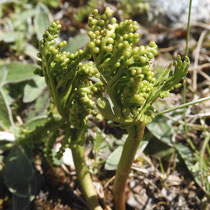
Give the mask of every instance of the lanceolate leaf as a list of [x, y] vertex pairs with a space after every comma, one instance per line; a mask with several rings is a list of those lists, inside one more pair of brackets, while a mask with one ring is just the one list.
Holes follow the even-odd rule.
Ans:
[[2, 41], [8, 43], [13, 42], [17, 40], [22, 36], [23, 36], [20, 32], [14, 31], [9, 31], [7, 32], [0, 32], [0, 41]]
[[37, 6], [37, 12], [35, 16], [34, 23], [35, 27], [35, 31], [38, 39], [41, 40], [44, 33], [52, 20], [51, 14], [50, 13], [48, 9], [44, 4], [40, 3]]
[[23, 11], [20, 13], [14, 14], [13, 20], [14, 24], [14, 27], [17, 28], [22, 27], [23, 24], [27, 22], [28, 19], [33, 17], [36, 13], [36, 10], [33, 8], [29, 9], [29, 7], [27, 10]]
[[13, 195], [12, 200], [12, 210], [21, 210], [19, 209], [24, 210], [26, 210], [30, 204], [30, 200], [29, 197], [19, 197], [15, 195]]
[[25, 88], [24, 89], [24, 96], [23, 101], [24, 103], [28, 103], [34, 101], [43, 91], [46, 86], [46, 84], [44, 78], [37, 76], [36, 76], [31, 83], [26, 84]]
[[6, 64], [0, 65], [0, 72], [5, 71], [7, 71], [7, 75], [5, 79], [4, 80], [3, 84], [14, 83], [16, 83], [31, 79], [34, 77], [34, 71], [36, 68], [36, 66], [31, 64], [13, 63], [9, 64]]
[[[105, 167], [106, 170], [116, 170], [122, 153], [123, 147], [123, 145], [118, 146], [112, 153], [111, 153], [106, 162]], [[145, 149], [149, 142], [148, 138], [147, 140], [142, 140], [141, 143], [140, 143], [136, 154], [138, 155], [141, 151], [142, 153], [144, 149]]]
[[122, 153], [123, 148], [122, 144], [121, 146], [119, 146], [111, 153], [106, 162], [105, 167], [106, 170], [116, 170], [118, 164]]
[[27, 122], [26, 123], [24, 126], [28, 129], [30, 130], [34, 130], [37, 126], [44, 126], [48, 120], [48, 116], [46, 115], [41, 115], [43, 116], [38, 116], [33, 118]]
[[8, 129], [14, 124], [12, 116], [12, 113], [10, 108], [6, 97], [3, 90], [0, 87], [0, 127], [4, 129]]
[[181, 143], [177, 143], [174, 145], [176, 149], [186, 165], [188, 169], [194, 178], [195, 182], [209, 195], [210, 195], [210, 192], [206, 190], [206, 186], [202, 186], [201, 177], [201, 172], [198, 159], [196, 157], [195, 153], [192, 151], [186, 146]]
[[152, 123], [148, 124], [147, 127], [150, 132], [159, 140], [171, 147], [173, 146], [171, 142], [172, 135], [173, 130], [169, 123], [168, 122], [164, 117], [160, 116], [153, 119]]
[[0, 89], [2, 87], [7, 77], [7, 72], [6, 68], [2, 68], [1, 70], [0, 68]]
[[36, 48], [32, 45], [28, 43], [27, 42], [24, 49], [24, 53], [32, 58], [32, 59], [37, 60], [37, 57], [38, 49]]
[[38, 181], [37, 176], [38, 175], [34, 174], [32, 179], [30, 183], [31, 189], [31, 193], [26, 197], [22, 197], [18, 196], [15, 194], [13, 194], [12, 201], [12, 210], [27, 210], [30, 204], [30, 203], [35, 197], [38, 187], [37, 184], [38, 186], [37, 179]]
[[10, 152], [8, 157], [7, 158], [5, 172], [5, 182], [10, 191], [14, 194], [20, 197], [27, 197], [30, 195], [31, 191], [31, 187], [30, 183], [32, 179], [33, 175], [33, 170], [32, 165], [30, 161], [26, 155], [22, 147], [18, 146], [15, 146]]
[[87, 44], [89, 40], [89, 35], [88, 37], [87, 33], [83, 33], [85, 34], [80, 34], [76, 36], [70, 41], [68, 43], [64, 48], [63, 50], [67, 51], [72, 53], [79, 49], [83, 47]]

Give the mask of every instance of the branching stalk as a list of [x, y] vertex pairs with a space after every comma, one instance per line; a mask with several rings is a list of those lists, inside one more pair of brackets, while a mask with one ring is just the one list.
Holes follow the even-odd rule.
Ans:
[[[178, 55], [174, 70], [171, 65], [161, 73], [156, 81], [151, 63], [153, 58], [158, 54], [157, 46], [155, 42], [151, 42], [146, 46], [139, 46], [135, 45], [139, 42], [138, 25], [137, 21], [127, 20], [123, 21], [118, 24], [116, 19], [112, 18], [113, 12], [108, 6], [102, 16], [95, 8], [88, 19], [88, 35], [90, 39], [86, 48], [73, 53], [62, 51], [62, 49], [66, 44], [65, 40], [56, 44], [55, 39], [58, 35], [61, 24], [57, 21], [51, 23], [40, 42], [39, 64], [40, 68], [36, 70], [36, 73], [45, 78], [59, 112], [68, 124], [70, 128], [68, 138], [63, 143], [57, 155], [60, 158], [68, 145], [72, 149], [73, 157], [78, 179], [89, 209], [92, 210], [102, 210], [98, 202], [97, 195], [85, 162], [84, 151], [83, 145], [85, 140], [83, 130], [88, 126], [88, 116], [91, 114], [95, 116], [95, 99], [97, 99], [97, 105], [98, 109], [106, 119], [116, 122], [122, 128], [126, 128], [128, 134], [116, 173], [116, 177], [114, 185], [114, 204], [116, 210], [125, 210], [125, 191], [126, 181], [139, 144], [143, 136], [145, 125], [151, 122], [154, 116], [154, 109], [152, 105], [158, 97], [164, 98], [168, 96], [169, 92], [175, 88], [179, 82], [187, 73], [190, 62], [187, 56], [183, 62]], [[100, 78], [102, 81], [94, 82], [90, 81], [92, 77]], [[92, 56], [94, 63], [91, 61], [87, 62]], [[105, 97], [108, 94], [109, 99]], [[73, 140], [68, 142], [69, 139]]]
[[127, 128], [128, 136], [124, 145], [122, 153], [118, 167], [116, 173], [116, 177], [115, 179], [113, 192], [114, 194], [114, 202], [115, 210], [125, 210], [125, 189], [126, 183], [131, 167], [132, 163], [133, 163], [138, 146], [144, 134], [145, 124], [141, 123], [142, 124], [138, 125], [131, 126]]
[[92, 210], [102, 210], [102, 209], [98, 202], [97, 194], [94, 187], [91, 177], [85, 162], [84, 151], [83, 146], [78, 145], [72, 148], [72, 153], [76, 171], [78, 180], [79, 180], [80, 186], [82, 191], [84, 195], [89, 209]]

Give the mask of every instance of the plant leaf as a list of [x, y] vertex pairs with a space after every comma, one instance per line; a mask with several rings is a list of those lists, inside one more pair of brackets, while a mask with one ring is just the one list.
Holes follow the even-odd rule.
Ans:
[[0, 89], [2, 87], [7, 77], [7, 70], [5, 68], [1, 68], [3, 69], [0, 69]]
[[111, 153], [107, 159], [106, 163], [105, 164], [105, 169], [108, 170], [116, 170], [120, 159], [122, 153], [123, 147], [121, 144], [120, 146], [119, 146]]
[[24, 53], [32, 58], [32, 59], [37, 60], [37, 53], [39, 52], [37, 48], [36, 48], [32, 45], [28, 43], [27, 42], [24, 49]]
[[38, 185], [37, 176], [35, 173], [30, 183], [31, 187], [31, 191], [30, 195], [29, 195], [26, 197], [20, 197], [14, 194], [13, 193], [12, 202], [12, 210], [24, 210], [28, 209], [28, 205], [29, 206], [31, 201], [34, 199], [38, 188], [37, 185]]
[[113, 107], [112, 107], [110, 102], [111, 100], [106, 99], [108, 98], [103, 97], [101, 98], [99, 98], [97, 102], [97, 107], [104, 117], [109, 120], [115, 121], [116, 118], [114, 113], [113, 111]]
[[29, 197], [19, 197], [14, 194], [13, 193], [12, 200], [12, 210], [21, 210], [19, 209], [24, 210], [26, 210], [30, 204], [30, 200]]
[[32, 165], [30, 161], [26, 155], [22, 147], [18, 146], [14, 146], [11, 150], [6, 160], [5, 175], [5, 182], [8, 188], [11, 192], [19, 197], [27, 197], [31, 192], [31, 187], [30, 183], [34, 174]]
[[[121, 145], [117, 147], [109, 156], [106, 161], [105, 165], [105, 169], [108, 170], [116, 170], [122, 153], [123, 147], [123, 145]], [[136, 158], [141, 151], [142, 153], [144, 149], [145, 149], [149, 142], [149, 140], [145, 140], [143, 139], [140, 143], [137, 150], [136, 154]]]
[[29, 8], [26, 10], [21, 12], [21, 13], [19, 12], [14, 14], [13, 18], [12, 16], [12, 21], [15, 28], [17, 28], [17, 29], [21, 27], [26, 23], [28, 19], [33, 17], [36, 13], [36, 10], [33, 8], [29, 9]]
[[32, 104], [29, 108], [29, 112], [30, 112], [27, 117], [26, 120], [27, 122], [31, 120], [32, 118], [46, 114], [46, 108], [48, 107], [49, 101], [49, 92], [46, 90], [44, 90], [41, 94], [36, 100], [35, 103]]
[[0, 41], [2, 41], [6, 43], [14, 42], [14, 41], [18, 40], [19, 37], [22, 36], [21, 32], [11, 31], [7, 31], [9, 32], [0, 32]]
[[5, 80], [4, 79], [4, 84], [12, 83], [16, 83], [21, 82], [23, 81], [32, 79], [35, 75], [34, 76], [34, 71], [36, 68], [36, 66], [31, 64], [13, 63], [9, 63], [11, 64], [6, 64], [0, 65], [0, 72], [6, 70], [7, 72], [7, 76]]
[[40, 96], [46, 86], [45, 79], [43, 77], [35, 76], [35, 77], [31, 83], [26, 84], [25, 88], [24, 89], [24, 94], [23, 101], [24, 103], [28, 103], [33, 101], [38, 97]]
[[181, 57], [179, 56], [178, 55], [174, 70], [171, 70], [173, 63], [172, 63], [165, 69], [163, 71], [160, 75], [158, 79], [155, 83], [151, 91], [150, 91], [148, 99], [145, 102], [141, 108], [141, 110], [137, 118], [139, 120], [143, 122], [145, 120], [141, 117], [144, 116], [149, 108], [151, 108], [152, 104], [155, 102], [158, 97], [164, 97], [168, 95], [171, 90], [173, 90], [182, 78], [187, 75], [189, 64], [190, 66], [190, 61], [188, 57], [185, 57], [185, 59], [182, 63]]
[[47, 28], [50, 24], [50, 23], [52, 20], [52, 18], [49, 10], [44, 4], [40, 3], [37, 6], [37, 11], [35, 16], [34, 23], [35, 30], [38, 40], [41, 40], [43, 35], [45, 32]]
[[1, 0], [0, 3], [0, 5], [7, 3], [16, 3], [18, 1], [16, 0]]
[[70, 41], [68, 43], [63, 49], [65, 51], [67, 51], [72, 53], [83, 47], [87, 44], [89, 40], [89, 35], [88, 37], [87, 33], [83, 33], [85, 34], [79, 34], [76, 36]]
[[0, 116], [1, 116], [0, 119], [0, 127], [6, 130], [7, 128], [8, 130], [11, 126], [15, 125], [14, 124], [12, 116], [12, 113], [10, 108], [6, 97], [3, 90], [0, 88]]
[[159, 140], [171, 147], [174, 145], [171, 142], [172, 135], [173, 130], [172, 128], [166, 119], [162, 116], [156, 116], [151, 123], [147, 125], [148, 130]]
[[188, 169], [194, 178], [195, 182], [199, 185], [201, 189], [209, 195], [210, 195], [210, 192], [205, 190], [205, 187], [203, 187], [201, 181], [201, 177], [200, 173], [201, 173], [198, 159], [196, 158], [195, 153], [194, 153], [186, 146], [181, 143], [176, 143], [174, 145], [179, 154], [183, 160]]
[[43, 115], [41, 116], [35, 117], [31, 119], [26, 123], [25, 123], [24, 127], [30, 130], [34, 130], [37, 126], [44, 126], [48, 119], [48, 116], [47, 115]]

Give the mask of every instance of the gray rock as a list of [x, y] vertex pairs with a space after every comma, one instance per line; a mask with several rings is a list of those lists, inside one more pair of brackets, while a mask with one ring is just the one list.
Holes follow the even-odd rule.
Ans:
[[[148, 22], [151, 24], [161, 24], [165, 25], [167, 24], [171, 25], [178, 24], [186, 24], [188, 19], [189, 2], [191, 2], [188, 0], [145, 0], [145, 2], [149, 2], [150, 6], [149, 10], [147, 12], [148, 18]], [[210, 0], [193, 0], [192, 2], [191, 17], [191, 22], [201, 22], [210, 23]]]

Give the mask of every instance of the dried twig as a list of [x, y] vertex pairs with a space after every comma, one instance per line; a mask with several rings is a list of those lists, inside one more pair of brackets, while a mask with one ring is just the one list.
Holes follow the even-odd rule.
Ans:
[[193, 72], [193, 89], [196, 90], [197, 88], [197, 71], [195, 67], [199, 66], [198, 65], [199, 57], [202, 43], [204, 38], [207, 33], [207, 30], [204, 30], [201, 34], [199, 39], [198, 42], [197, 46], [195, 50], [195, 57], [194, 68], [195, 68]]

